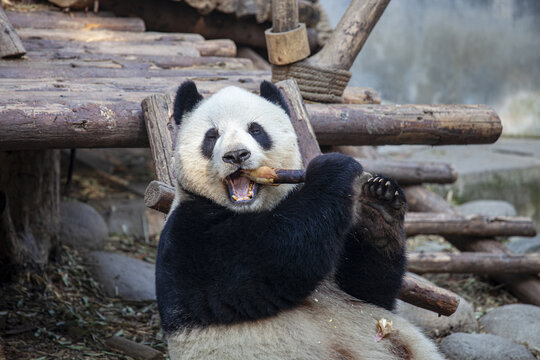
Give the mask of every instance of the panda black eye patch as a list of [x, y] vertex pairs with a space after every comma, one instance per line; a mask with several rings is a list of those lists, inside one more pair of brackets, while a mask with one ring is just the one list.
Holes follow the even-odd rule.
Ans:
[[210, 128], [205, 134], [201, 148], [202, 153], [206, 158], [210, 159], [212, 155], [215, 144], [219, 136], [218, 130], [214, 128]]
[[259, 143], [264, 150], [269, 150], [272, 146], [273, 144], [271, 139], [268, 134], [261, 125], [256, 122], [251, 122], [248, 127], [248, 131], [253, 138]]

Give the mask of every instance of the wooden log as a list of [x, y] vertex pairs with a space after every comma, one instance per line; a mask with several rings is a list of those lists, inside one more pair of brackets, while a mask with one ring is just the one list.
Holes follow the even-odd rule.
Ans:
[[237, 49], [235, 44], [232, 40], [226, 39], [217, 39], [215, 40], [208, 40], [201, 42], [197, 42], [194, 44], [196, 49], [198, 50], [201, 56], [229, 57], [235, 57], [237, 53]]
[[375, 25], [391, 0], [352, 0], [348, 8], [329, 39], [321, 51], [309, 58], [308, 62], [322, 68], [337, 68], [349, 70], [357, 56]]
[[[524, 302], [540, 306], [540, 281], [537, 276], [525, 275], [496, 275], [492, 278], [504, 285], [519, 299]], [[445, 238], [449, 241], [461, 251], [472, 251], [512, 254], [504, 245], [492, 239], [473, 239], [465, 237], [453, 236], [448, 236]], [[451, 213], [456, 211], [448, 204], [445, 211], [442, 205], [444, 199], [425, 188], [417, 186], [413, 191], [406, 190], [407, 199], [409, 204], [420, 204], [424, 198], [430, 201], [421, 206], [424, 210], [433, 211], [442, 210], [446, 212]]]
[[260, 55], [249, 47], [240, 47], [237, 52], [237, 58], [245, 58], [251, 60], [255, 69], [259, 70], [270, 71], [271, 67], [267, 60]]
[[86, 14], [72, 13], [68, 14], [50, 11], [38, 11], [25, 13], [12, 11], [6, 11], [7, 16], [15, 28], [60, 29], [67, 29], [102, 30], [100, 29], [123, 31], [145, 32], [145, 23], [139, 18], [105, 17], [95, 15], [90, 13]]
[[173, 140], [169, 128], [174, 126], [171, 121], [173, 114], [172, 99], [167, 95], [156, 94], [146, 98], [142, 102], [143, 115], [145, 120], [148, 136], [156, 173], [156, 178], [160, 181], [171, 186], [175, 183], [174, 166]]
[[[150, 93], [142, 93], [131, 100], [127, 94], [110, 93], [79, 93], [67, 92], [65, 82], [61, 83], [63, 93], [52, 93], [52, 97], [44, 97], [37, 93], [32, 93], [26, 100], [23, 93], [18, 92], [11, 106], [5, 99], [1, 101], [0, 114], [0, 150], [93, 147], [143, 147], [148, 146], [145, 127], [140, 110], [140, 101]], [[445, 115], [450, 109], [446, 106], [425, 106], [438, 115], [429, 121], [429, 127], [423, 127], [411, 119], [414, 108], [417, 115], [422, 114], [425, 108], [416, 105], [411, 107], [410, 111], [402, 112], [401, 108], [406, 106], [383, 106], [370, 108], [369, 115], [362, 109], [373, 105], [339, 105], [340, 111], [334, 112], [331, 105], [327, 107], [307, 103], [306, 108], [315, 132], [321, 144], [376, 145], [388, 143], [393, 144], [405, 143], [410, 144], [437, 144], [488, 143], [494, 141], [500, 134], [501, 129], [499, 117], [491, 117], [494, 113], [486, 107], [462, 106], [454, 106], [453, 110], [463, 115], [460, 119]], [[177, 84], [189, 77], [171, 79]], [[234, 83], [225, 81], [221, 86]], [[89, 97], [97, 97], [88, 101]], [[330, 124], [334, 122], [334, 129]]]
[[450, 204], [441, 197], [422, 186], [406, 186], [404, 190], [407, 200], [408, 210], [412, 212], [428, 212], [443, 213], [456, 214], [457, 212], [451, 204]]
[[41, 51], [44, 47], [51, 51], [66, 52], [84, 54], [136, 55], [143, 55], [150, 56], [156, 54], [171, 56], [190, 56], [192, 57], [201, 56], [198, 47], [209, 53], [213, 51], [217, 53], [222, 52], [218, 47], [225, 46], [223, 53], [235, 52], [236, 50], [233, 43], [229, 41], [220, 41], [209, 45], [206, 49], [203, 47], [205, 42], [179, 42], [175, 44], [159, 43], [154, 44], [148, 43], [124, 42], [110, 42], [106, 41], [86, 43], [78, 42], [69, 42], [52, 40], [34, 39], [25, 40], [25, 45], [29, 51]]
[[266, 44], [268, 53], [269, 62], [276, 65], [287, 65], [305, 59], [310, 55], [310, 51], [307, 34], [307, 29], [304, 23], [298, 23], [298, 5], [297, 0], [272, 0], [272, 28], [265, 31]]
[[295, 80], [293, 79], [289, 79], [275, 84], [281, 92], [287, 104], [286, 104], [290, 112], [290, 116], [291, 122], [296, 133], [299, 147], [301, 153], [304, 166], [306, 168], [311, 160], [322, 153], [317, 141], [301, 95]]
[[496, 141], [502, 132], [500, 117], [490, 108], [483, 105], [375, 105], [307, 104], [308, 114], [315, 130], [320, 143], [326, 145], [359, 145], [408, 144], [417, 143], [420, 138], [423, 144], [442, 145], [448, 142], [454, 144], [474, 144], [480, 142], [492, 143]]
[[163, 42], [167, 43], [184, 42], [201, 42], [206, 40], [200, 34], [186, 33], [167, 33], [150, 31], [146, 32], [120, 31], [113, 31], [107, 30], [93, 31], [74, 29], [69, 30], [52, 28], [53, 29], [38, 29], [30, 27], [31, 28], [21, 28], [17, 30], [18, 35], [25, 40], [34, 39], [38, 39], [62, 41], [75, 41], [88, 43], [105, 41], [110, 42], [123, 42], [158, 43]]
[[58, 150], [46, 150], [42, 151], [20, 151], [0, 152], [0, 162], [2, 166], [0, 173], [0, 187], [4, 196], [1, 202], [2, 211], [0, 224], [3, 228], [0, 233], [8, 237], [0, 237], [0, 248], [8, 249], [8, 253], [2, 256], [8, 264], [22, 266], [36, 266], [40, 267], [48, 263], [51, 251], [58, 245], [59, 215], [59, 181], [60, 175], [59, 162], [60, 156]]
[[3, 9], [0, 4], [0, 58], [17, 58], [23, 56], [26, 52], [25, 48]]
[[[498, 274], [491, 277], [496, 281], [506, 286], [520, 301], [538, 306], [540, 306], [540, 279], [535, 275]], [[472, 251], [487, 252], [497, 254], [504, 254], [508, 255], [512, 254], [506, 246], [495, 240], [491, 239], [469, 239], [461, 237], [446, 237], [450, 242], [459, 249], [463, 251]]]
[[437, 313], [441, 315], [450, 316], [456, 311], [460, 301], [458, 296], [454, 293], [448, 290], [435, 286], [424, 279], [412, 273], [407, 272], [403, 279], [402, 286], [399, 296], [401, 300], [411, 304]]
[[174, 199], [175, 193], [174, 187], [159, 181], [151, 181], [147, 187], [145, 191], [144, 200], [146, 206], [150, 208], [161, 212], [165, 214], [168, 214]]
[[409, 271], [419, 274], [428, 273], [465, 273], [486, 274], [490, 275], [495, 274], [536, 274], [540, 273], [540, 254], [496, 254], [488, 252], [463, 252], [458, 254], [442, 252], [412, 252], [408, 254], [407, 267]]
[[430, 213], [408, 212], [405, 217], [405, 230], [408, 236], [423, 234], [438, 234], [444, 236], [451, 235], [481, 237], [504, 236], [536, 236], [536, 229], [534, 223], [531, 219], [522, 217], [493, 217], [477, 215], [465, 215], [441, 213]]
[[154, 360], [163, 359], [163, 353], [152, 348], [146, 345], [135, 342], [119, 336], [113, 336], [105, 341], [105, 345], [110, 349], [119, 352], [132, 358], [138, 360]]
[[363, 166], [366, 171], [375, 174], [386, 176], [395, 179], [401, 186], [405, 185], [427, 183], [438, 183], [442, 184], [455, 182], [457, 178], [457, 173], [451, 164], [443, 163], [420, 162], [410, 161], [399, 161], [384, 159], [376, 159], [356, 158]]

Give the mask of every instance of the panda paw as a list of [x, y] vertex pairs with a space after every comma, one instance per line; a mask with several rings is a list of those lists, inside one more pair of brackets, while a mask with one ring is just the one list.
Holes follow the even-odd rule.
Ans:
[[337, 153], [330, 153], [317, 156], [310, 162], [306, 171], [306, 185], [312, 185], [316, 184], [322, 188], [325, 193], [332, 193], [336, 195], [341, 194], [346, 194], [350, 195], [353, 192], [352, 187], [353, 183], [362, 173], [363, 169], [361, 165], [352, 157]]
[[364, 183], [362, 190], [363, 195], [372, 199], [389, 206], [396, 210], [400, 210], [405, 206], [406, 202], [404, 193], [394, 180], [380, 175], [375, 175]]

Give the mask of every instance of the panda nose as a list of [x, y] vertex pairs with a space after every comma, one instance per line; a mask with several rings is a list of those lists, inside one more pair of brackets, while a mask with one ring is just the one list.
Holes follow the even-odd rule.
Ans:
[[233, 163], [240, 164], [248, 159], [251, 155], [250, 151], [246, 149], [242, 149], [238, 150], [230, 151], [224, 154], [222, 158], [224, 162], [229, 163]]

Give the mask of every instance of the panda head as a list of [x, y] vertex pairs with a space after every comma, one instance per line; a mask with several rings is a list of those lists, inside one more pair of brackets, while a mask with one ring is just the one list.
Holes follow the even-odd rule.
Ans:
[[280, 93], [274, 85], [266, 81], [261, 83], [259, 96], [238, 87], [226, 87], [207, 99], [201, 96], [193, 82], [188, 81], [179, 86], [174, 105], [174, 116], [178, 129], [175, 165], [179, 185], [186, 190], [209, 199], [234, 211], [241, 212], [254, 212], [272, 209], [276, 205], [293, 189], [295, 185], [285, 184], [274, 186], [256, 184], [240, 174], [240, 169], [255, 169], [261, 166], [267, 166], [275, 168], [299, 169], [303, 166], [295, 132], [287, 113], [287, 108]]

